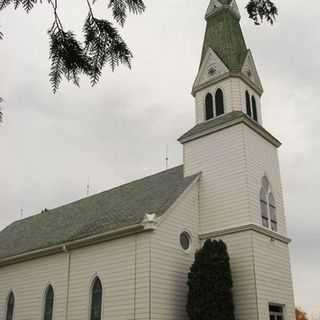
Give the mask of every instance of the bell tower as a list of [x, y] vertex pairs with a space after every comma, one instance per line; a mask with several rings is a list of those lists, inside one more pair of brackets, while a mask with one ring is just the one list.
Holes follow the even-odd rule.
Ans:
[[[199, 70], [193, 86], [192, 94], [194, 95], [196, 102], [196, 122], [199, 123], [221, 115], [221, 110], [219, 110], [219, 96], [216, 98], [216, 92], [219, 88], [223, 94], [224, 113], [228, 113], [234, 111], [241, 111], [247, 114], [259, 123], [262, 123], [260, 104], [260, 98], [263, 92], [262, 85], [250, 50], [248, 50], [244, 39], [240, 25], [240, 14], [235, 0], [212, 0], [209, 5], [205, 18], [207, 23]], [[247, 91], [249, 99], [241, 94], [242, 91]]]
[[240, 25], [240, 14], [235, 0], [211, 0], [205, 18], [207, 23], [198, 73], [194, 82], [192, 92], [195, 99], [195, 126], [178, 139], [183, 145], [184, 171], [185, 176], [201, 172], [199, 183], [199, 201], [200, 219], [199, 236], [202, 241], [209, 238], [222, 239], [227, 243], [230, 256], [234, 283], [234, 295], [236, 320], [294, 320], [294, 300], [290, 264], [287, 230], [277, 148], [281, 146], [281, 142], [263, 127], [260, 98], [263, 93], [262, 85], [251, 52], [246, 45]]

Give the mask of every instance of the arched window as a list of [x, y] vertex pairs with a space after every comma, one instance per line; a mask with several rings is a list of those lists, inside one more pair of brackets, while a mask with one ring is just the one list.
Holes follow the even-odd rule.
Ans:
[[264, 227], [269, 228], [274, 231], [277, 231], [278, 227], [277, 226], [276, 205], [274, 197], [271, 191], [271, 188], [268, 180], [265, 176], [262, 179], [262, 186], [260, 192], [260, 205], [262, 224]]
[[205, 100], [206, 114], [206, 120], [212, 119], [214, 117], [213, 108], [213, 98], [211, 94], [209, 92], [206, 96]]
[[269, 208], [271, 224], [271, 228], [273, 231], [277, 231], [277, 223], [276, 208], [275, 201], [273, 196], [271, 192], [269, 195]]
[[258, 121], [257, 109], [256, 100], [254, 96], [252, 96], [252, 109], [253, 119], [256, 121]]
[[246, 111], [248, 116], [250, 117], [252, 116], [251, 107], [250, 96], [248, 92], [248, 91], [245, 92], [246, 98]]
[[93, 283], [91, 291], [91, 305], [90, 320], [101, 320], [102, 308], [102, 285], [100, 280], [97, 276], [93, 282]]
[[8, 295], [7, 305], [6, 316], [6, 320], [13, 320], [14, 309], [15, 303], [15, 298], [13, 292], [10, 292], [9, 297]]
[[267, 228], [269, 228], [269, 224], [268, 209], [267, 198], [267, 194], [264, 188], [261, 188], [260, 195], [260, 205], [261, 211], [262, 225]]
[[215, 97], [216, 115], [217, 116], [223, 115], [224, 113], [224, 100], [223, 93], [221, 89], [218, 89], [216, 92]]
[[52, 286], [50, 285], [49, 285], [46, 290], [45, 295], [44, 311], [44, 315], [43, 319], [46, 320], [52, 320], [53, 316], [53, 312], [54, 296], [54, 291]]

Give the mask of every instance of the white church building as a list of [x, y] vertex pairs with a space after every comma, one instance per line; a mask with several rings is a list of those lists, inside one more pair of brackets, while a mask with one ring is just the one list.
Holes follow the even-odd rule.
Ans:
[[204, 40], [199, 71], [193, 86], [192, 93], [195, 99], [196, 125], [178, 139], [183, 146], [183, 165], [141, 179], [57, 208], [15, 222], [0, 232], [0, 320], [186, 320], [187, 275], [196, 251], [206, 239], [222, 239], [228, 247], [234, 284], [233, 292], [236, 320], [295, 320], [294, 302], [286, 223], [277, 149], [282, 144], [263, 127], [260, 99], [263, 91], [251, 52], [247, 48], [240, 26], [240, 15], [235, 0], [211, 0], [206, 16], [207, 27]]

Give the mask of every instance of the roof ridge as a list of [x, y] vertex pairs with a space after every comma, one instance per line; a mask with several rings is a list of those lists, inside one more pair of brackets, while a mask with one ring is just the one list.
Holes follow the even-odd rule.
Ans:
[[44, 212], [40, 212], [36, 214], [31, 215], [22, 219], [15, 220], [3, 229], [0, 230], [0, 232], [4, 231], [5, 230], [9, 227], [17, 223], [19, 223], [27, 221], [38, 216], [40, 216], [46, 214], [50, 214], [50, 211], [55, 210], [57, 210], [63, 208], [72, 204], [75, 204], [84, 200], [96, 197], [103, 194], [126, 186], [132, 183], [135, 183], [153, 177], [163, 174], [166, 172], [177, 170], [178, 168], [183, 167], [183, 164], [176, 166], [168, 169], [157, 172], [141, 178], [136, 179], [106, 190], [99, 192], [95, 194], [72, 201], [62, 205], [57, 205], [59, 206], [50, 209], [46, 209], [49, 211]]

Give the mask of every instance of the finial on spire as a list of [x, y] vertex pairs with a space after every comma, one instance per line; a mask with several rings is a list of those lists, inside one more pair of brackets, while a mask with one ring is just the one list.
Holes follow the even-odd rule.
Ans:
[[205, 18], [207, 19], [208, 17], [213, 15], [220, 11], [222, 9], [226, 8], [230, 10], [239, 20], [240, 18], [240, 12], [236, 2], [236, 0], [210, 0], [210, 1], [206, 14]]

